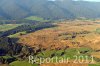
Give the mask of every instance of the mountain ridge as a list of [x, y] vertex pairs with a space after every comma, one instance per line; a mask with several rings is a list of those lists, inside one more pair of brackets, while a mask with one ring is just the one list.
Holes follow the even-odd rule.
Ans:
[[41, 0], [28, 0], [24, 1], [18, 0], [1, 0], [0, 5], [0, 17], [6, 18], [9, 19], [20, 19], [25, 18], [31, 16], [35, 16], [42, 17], [46, 19], [72, 19], [80, 17], [91, 18], [100, 18], [100, 7], [99, 9], [100, 3], [95, 2], [79, 1], [67, 0], [59, 1], [61, 0], [57, 1], [59, 0], [55, 1]]

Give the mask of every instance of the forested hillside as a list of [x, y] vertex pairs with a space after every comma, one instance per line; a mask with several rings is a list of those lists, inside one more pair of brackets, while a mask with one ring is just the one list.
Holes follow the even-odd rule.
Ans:
[[2, 19], [6, 18], [7, 19], [16, 19], [25, 18], [31, 16], [35, 16], [42, 17], [46, 19], [71, 19], [80, 17], [93, 18], [99, 18], [100, 16], [100, 7], [99, 9], [100, 3], [96, 2], [91, 2], [81, 1], [65, 0], [61, 1], [61, 0], [52, 1], [48, 0], [24, 0], [26, 1], [20, 0], [0, 0], [0, 18]]

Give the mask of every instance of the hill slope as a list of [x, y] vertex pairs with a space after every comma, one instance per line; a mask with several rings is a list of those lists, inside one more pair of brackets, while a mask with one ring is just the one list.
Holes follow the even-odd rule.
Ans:
[[65, 0], [61, 1], [59, 0], [55, 1], [41, 0], [24, 0], [26, 1], [20, 0], [1, 0], [0, 5], [0, 17], [6, 18], [9, 19], [16, 19], [23, 18], [31, 16], [37, 16], [42, 17], [48, 19], [62, 19], [66, 18], [69, 19], [79, 17], [94, 18], [99, 18], [100, 16], [100, 7], [99, 9], [100, 3], [94, 2], [77, 1], [69, 0]]

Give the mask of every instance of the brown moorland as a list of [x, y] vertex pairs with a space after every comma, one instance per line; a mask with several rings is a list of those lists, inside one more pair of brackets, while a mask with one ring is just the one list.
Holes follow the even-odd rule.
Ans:
[[100, 28], [100, 24], [97, 23], [93, 21], [92, 22], [90, 21], [77, 21], [69, 22], [65, 21], [67, 22], [53, 23], [57, 25], [57, 27], [49, 28], [44, 29], [40, 30], [37, 31], [26, 35], [24, 35], [20, 37], [19, 36], [20, 40], [18, 42], [23, 45], [27, 45], [33, 47], [39, 47], [39, 46], [46, 49], [59, 49], [69, 47], [77, 47], [78, 44], [81, 48], [81, 46], [86, 46], [90, 47], [95, 50], [100, 50], [100, 34], [96, 33], [95, 32], [97, 28]]
[[[100, 33], [97, 33], [96, 30], [99, 29], [100, 29], [100, 22], [98, 21], [83, 21], [77, 20], [75, 21], [69, 21], [52, 23], [58, 26], [55, 27], [42, 29], [43, 30], [39, 30], [35, 32], [25, 35], [19, 36], [19, 41], [17, 42], [23, 45], [27, 45], [30, 46], [34, 48], [34, 47], [39, 49], [40, 48], [52, 50], [50, 49], [60, 49], [71, 48], [86, 47], [92, 48], [95, 51], [97, 51], [90, 54], [97, 58], [100, 58]], [[68, 63], [70, 64], [43, 64], [40, 66], [88, 66], [88, 64], [76, 64], [70, 63], [72, 64]]]

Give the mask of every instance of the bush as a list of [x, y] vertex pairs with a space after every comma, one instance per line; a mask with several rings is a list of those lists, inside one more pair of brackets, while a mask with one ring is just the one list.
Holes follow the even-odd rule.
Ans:
[[95, 32], [100, 34], [100, 28], [97, 28], [96, 30], [97, 31]]

